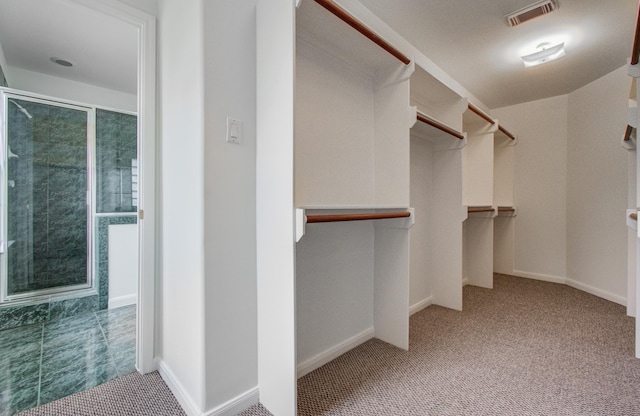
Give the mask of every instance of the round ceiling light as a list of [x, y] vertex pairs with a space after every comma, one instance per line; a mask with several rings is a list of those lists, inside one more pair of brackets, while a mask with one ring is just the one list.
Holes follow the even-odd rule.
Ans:
[[55, 63], [61, 66], [68, 67], [72, 67], [73, 65], [72, 63], [64, 59], [59, 58], [55, 57], [51, 57], [50, 60]]

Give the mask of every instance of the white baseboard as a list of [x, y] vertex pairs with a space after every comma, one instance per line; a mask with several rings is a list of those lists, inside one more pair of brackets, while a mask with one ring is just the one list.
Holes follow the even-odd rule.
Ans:
[[257, 386], [242, 394], [220, 405], [215, 408], [204, 413], [203, 416], [234, 416], [250, 407], [259, 403], [259, 390]]
[[412, 315], [426, 308], [432, 304], [433, 298], [434, 297], [430, 296], [416, 303], [409, 308], [409, 315]]
[[574, 288], [599, 297], [604, 299], [621, 305], [626, 306], [626, 298], [611, 293], [586, 284], [569, 278], [526, 272], [514, 270], [513, 274], [514, 276], [550, 282], [564, 284]]
[[567, 278], [565, 283], [569, 286], [607, 300], [621, 305], [626, 306], [626, 298], [605, 291], [572, 279]]
[[200, 411], [193, 400], [173, 374], [169, 367], [160, 359], [156, 357], [156, 362], [159, 373], [185, 412], [189, 416], [233, 416], [254, 405], [259, 403], [259, 390], [257, 386], [218, 406], [205, 412]]
[[124, 306], [133, 305], [137, 303], [137, 294], [130, 294], [132, 295], [127, 295], [114, 298], [110, 298], [108, 301], [108, 308], [111, 309], [120, 307]]
[[199, 408], [192, 399], [170, 369], [161, 358], [156, 358], [157, 366], [159, 373], [187, 415], [188, 416], [201, 416], [202, 414]]
[[297, 377], [299, 378], [309, 373], [359, 345], [373, 338], [375, 334], [374, 328], [372, 327], [348, 339], [297, 365]]
[[565, 277], [561, 277], [550, 275], [534, 273], [527, 272], [518, 270], [514, 270], [512, 275], [518, 277], [522, 277], [531, 279], [555, 283], [566, 284], [567, 279]]
[[469, 279], [470, 278], [466, 277], [462, 279], [462, 285], [463, 287], [469, 285]]

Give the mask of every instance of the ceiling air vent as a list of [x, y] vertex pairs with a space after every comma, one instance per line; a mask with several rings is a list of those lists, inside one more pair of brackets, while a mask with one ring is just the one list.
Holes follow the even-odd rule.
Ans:
[[516, 11], [505, 16], [509, 25], [513, 27], [532, 19], [554, 11], [559, 7], [557, 0], [543, 0]]

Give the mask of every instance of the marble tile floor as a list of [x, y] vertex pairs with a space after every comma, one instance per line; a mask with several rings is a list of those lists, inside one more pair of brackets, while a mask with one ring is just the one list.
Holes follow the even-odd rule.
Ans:
[[136, 305], [132, 305], [119, 308], [102, 310], [97, 312], [0, 331], [0, 416], [11, 415], [30, 408], [50, 402], [77, 392], [82, 391], [135, 371]]

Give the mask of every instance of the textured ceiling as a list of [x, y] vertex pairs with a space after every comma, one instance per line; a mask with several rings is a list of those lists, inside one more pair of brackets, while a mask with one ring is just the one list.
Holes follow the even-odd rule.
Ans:
[[[536, 2], [532, 0], [362, 0], [363, 4], [409, 41], [490, 108], [495, 108], [569, 93], [624, 65], [630, 56], [638, 6], [638, 0], [558, 0], [560, 9], [512, 28], [504, 20], [505, 15]], [[548, 39], [565, 41], [567, 55], [559, 60], [535, 67], [525, 68], [519, 57], [524, 48], [532, 47]]]
[[[8, 66], [73, 80], [136, 95], [137, 77], [137, 29], [131, 25], [88, 9], [72, 2], [60, 0], [0, 0], [0, 40]], [[61, 58], [71, 62], [75, 65], [69, 69], [50, 62], [51, 57]]]

